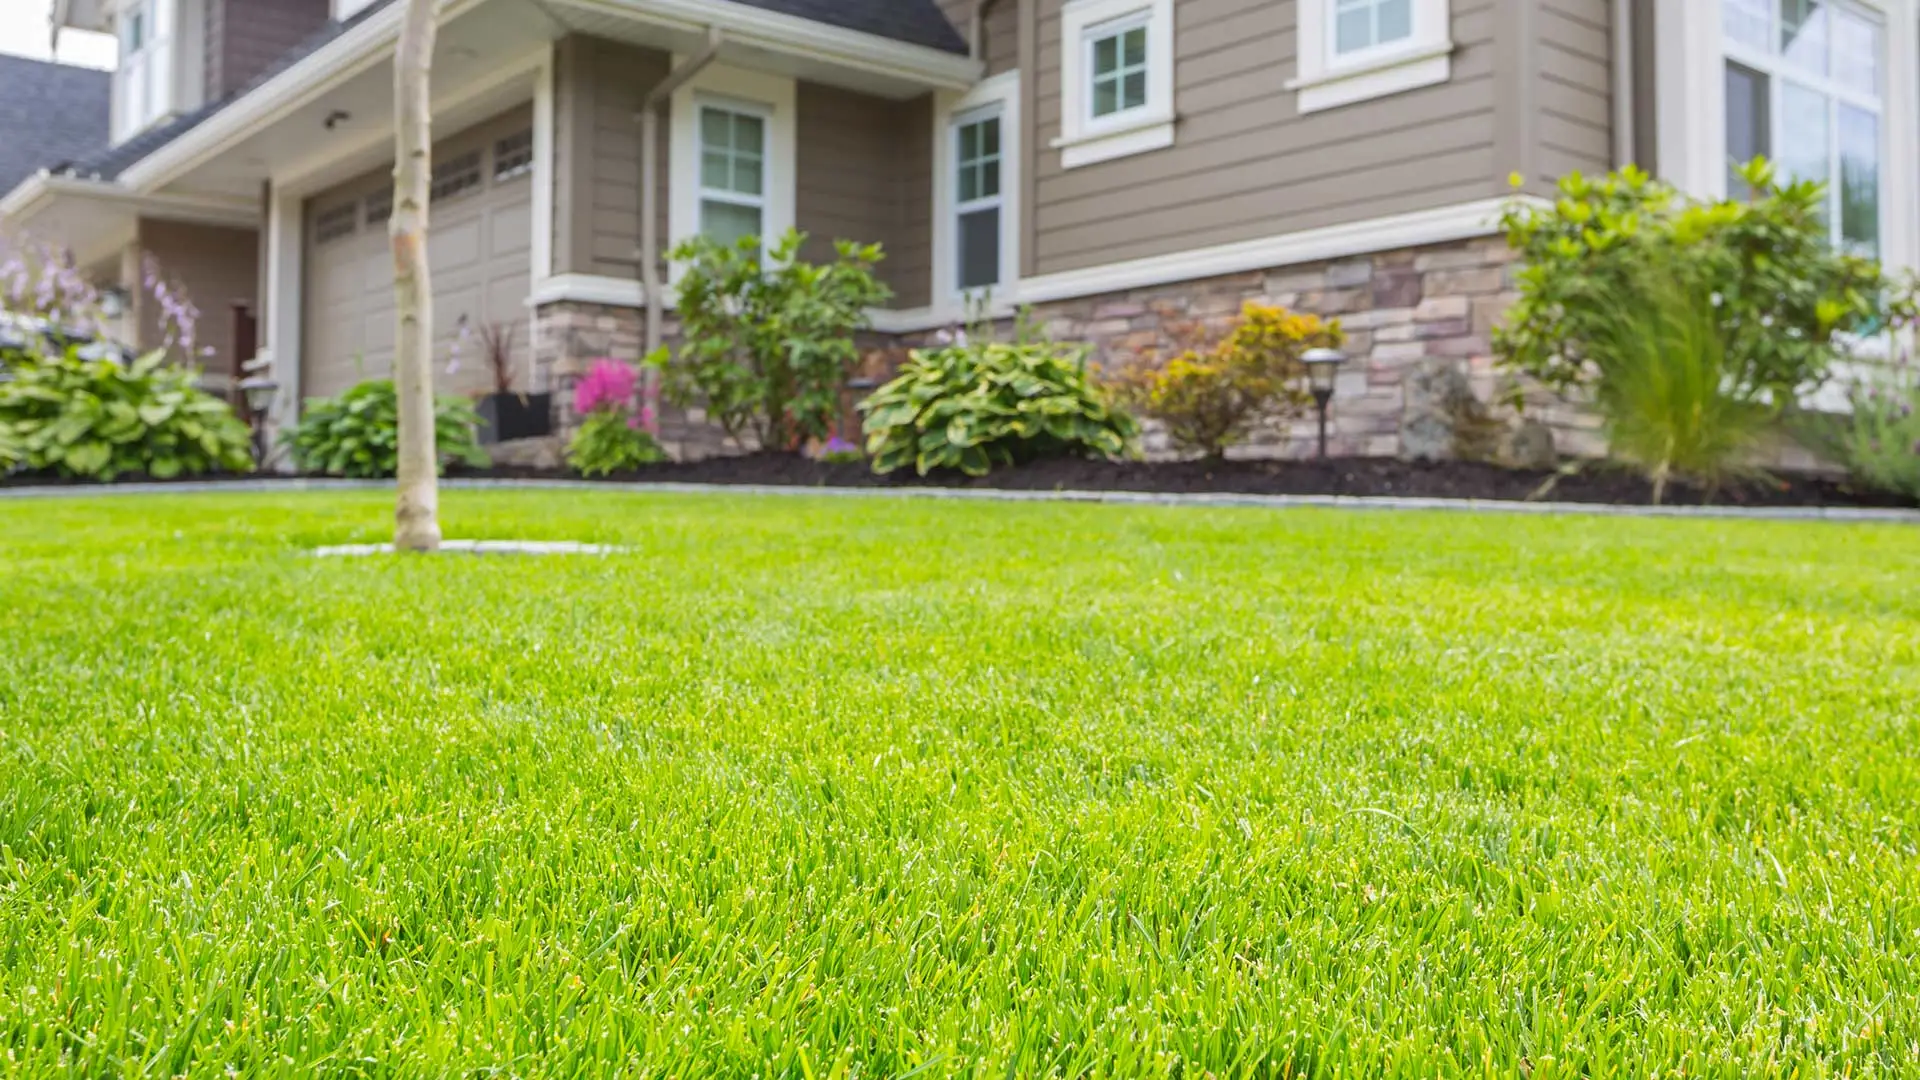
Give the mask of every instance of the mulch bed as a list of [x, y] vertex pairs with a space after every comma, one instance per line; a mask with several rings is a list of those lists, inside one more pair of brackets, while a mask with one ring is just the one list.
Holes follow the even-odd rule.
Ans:
[[[1296, 461], [1213, 461], [1161, 463], [1055, 460], [1002, 470], [980, 479], [953, 474], [921, 478], [911, 474], [877, 477], [863, 463], [830, 464], [790, 455], [756, 454], [681, 464], [661, 464], [606, 478], [609, 482], [873, 488], [940, 487], [1034, 491], [1058, 490], [1279, 495], [1386, 496], [1518, 501], [1535, 500], [1592, 504], [1647, 505], [1652, 501], [1649, 482], [1623, 469], [1598, 462], [1569, 475], [1458, 462], [1416, 462], [1369, 458]], [[1762, 507], [1913, 507], [1915, 503], [1882, 493], [1856, 491], [1844, 483], [1820, 477], [1778, 475], [1771, 479], [1711, 493], [1686, 485], [1669, 485], [1666, 504]], [[559, 471], [496, 468], [451, 470], [452, 478], [579, 479]], [[0, 486], [59, 485], [85, 482], [19, 477], [0, 478]], [[277, 477], [201, 477], [205, 480], [273, 479]], [[156, 482], [129, 479], [123, 485]]]

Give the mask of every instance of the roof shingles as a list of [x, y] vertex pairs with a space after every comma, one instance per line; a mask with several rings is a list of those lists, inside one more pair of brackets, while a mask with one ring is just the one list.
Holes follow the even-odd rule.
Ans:
[[72, 160], [103, 149], [109, 141], [111, 76], [106, 72], [0, 54], [0, 195], [14, 189], [20, 182], [43, 169], [54, 170]]

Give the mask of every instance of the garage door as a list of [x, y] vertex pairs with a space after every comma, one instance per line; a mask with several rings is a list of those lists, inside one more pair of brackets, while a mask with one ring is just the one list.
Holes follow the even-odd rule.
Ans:
[[[487, 328], [511, 336], [513, 357], [524, 388], [531, 355], [529, 325], [532, 142], [528, 112], [524, 109], [444, 141], [435, 151], [428, 246], [434, 298], [434, 353], [436, 390], [465, 394], [487, 392], [493, 386], [481, 338]], [[387, 231], [391, 205], [391, 178], [384, 169], [309, 200], [303, 395], [331, 396], [366, 378], [390, 377], [395, 336], [392, 261]]]

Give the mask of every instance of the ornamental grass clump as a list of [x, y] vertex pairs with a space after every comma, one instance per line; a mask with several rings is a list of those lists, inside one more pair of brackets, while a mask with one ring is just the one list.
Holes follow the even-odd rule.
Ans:
[[593, 477], [629, 470], [666, 459], [652, 433], [658, 422], [651, 408], [637, 403], [638, 374], [631, 366], [609, 358], [596, 360], [585, 377], [576, 385], [573, 404], [576, 414], [584, 418], [567, 449], [568, 464], [584, 476]]
[[1248, 302], [1229, 335], [1209, 345], [1195, 344], [1160, 366], [1149, 357], [1114, 381], [1115, 397], [1138, 414], [1162, 423], [1175, 446], [1213, 458], [1223, 457], [1228, 447], [1244, 440], [1252, 426], [1261, 419], [1287, 420], [1301, 413], [1311, 398], [1305, 386], [1304, 352], [1315, 347], [1338, 348], [1345, 340], [1338, 322], [1324, 322], [1312, 314], [1294, 314], [1281, 307]]

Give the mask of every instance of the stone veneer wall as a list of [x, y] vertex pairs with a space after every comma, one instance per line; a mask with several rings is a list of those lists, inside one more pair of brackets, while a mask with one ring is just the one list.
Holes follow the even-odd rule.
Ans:
[[[1518, 421], [1502, 405], [1512, 384], [1495, 371], [1490, 340], [1494, 324], [1512, 300], [1513, 253], [1496, 237], [1340, 260], [1210, 278], [1042, 305], [1037, 310], [1057, 339], [1091, 341], [1102, 364], [1119, 368], [1140, 360], [1174, 355], [1196, 336], [1224, 336], [1246, 301], [1274, 304], [1340, 321], [1347, 334], [1347, 364], [1340, 373], [1330, 411], [1329, 452], [1336, 456], [1456, 457], [1454, 415], [1469, 391], [1491, 422], [1518, 431]], [[1604, 449], [1596, 417], [1543, 394], [1528, 394], [1527, 417], [1550, 429], [1555, 447], [1562, 454], [1597, 455]], [[1262, 458], [1308, 456], [1316, 451], [1316, 423], [1310, 414], [1289, 424], [1264, 425], [1230, 456]], [[1145, 448], [1151, 457], [1174, 452], [1163, 436], [1149, 430]]]
[[[1139, 361], [1173, 356], [1197, 336], [1224, 335], [1246, 301], [1258, 301], [1340, 320], [1347, 333], [1347, 360], [1331, 404], [1329, 452], [1336, 456], [1427, 458], [1477, 457], [1541, 466], [1555, 456], [1603, 457], [1607, 448], [1599, 419], [1591, 410], [1497, 371], [1491, 346], [1492, 329], [1513, 299], [1514, 254], [1498, 236], [1331, 261], [1229, 275], [1037, 305], [1034, 312], [1057, 340], [1091, 342], [1097, 362], [1111, 370]], [[571, 412], [571, 385], [595, 357], [639, 358], [642, 312], [629, 308], [566, 302], [541, 307], [536, 338], [535, 387], [556, 391], [556, 429], [566, 436], [578, 422]], [[750, 450], [709, 423], [700, 410], [662, 408], [661, 440], [668, 452], [683, 460]], [[1264, 424], [1230, 455], [1245, 458], [1309, 457], [1317, 451], [1316, 423], [1310, 410], [1290, 423]], [[1822, 466], [1814, 456], [1784, 440], [1764, 452], [1765, 466], [1804, 470]], [[1148, 427], [1142, 446], [1151, 459], [1176, 456], [1164, 434]], [[933, 336], [930, 332], [889, 340], [875, 337], [874, 345], [917, 346]], [[873, 355], [864, 374], [880, 375]], [[1525, 403], [1519, 414], [1507, 403], [1517, 397]], [[668, 341], [677, 330], [669, 318]]]

